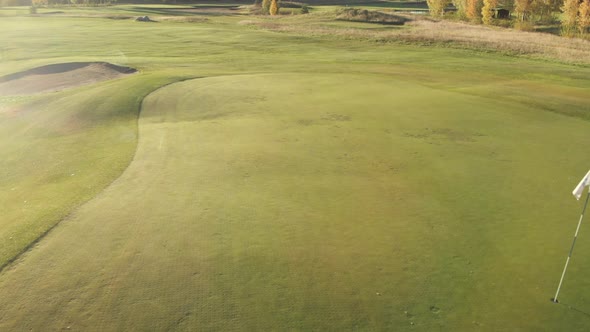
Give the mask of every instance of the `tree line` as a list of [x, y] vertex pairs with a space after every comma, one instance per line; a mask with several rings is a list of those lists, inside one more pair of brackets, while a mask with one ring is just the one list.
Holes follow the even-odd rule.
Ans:
[[487, 25], [493, 25], [502, 23], [497, 17], [498, 11], [502, 9], [510, 11], [515, 21], [515, 27], [526, 30], [531, 29], [535, 23], [544, 22], [549, 22], [557, 18], [561, 25], [561, 31], [563, 35], [572, 36], [577, 34], [586, 35], [590, 32], [590, 0], [473, 0], [427, 0], [430, 15], [434, 17], [443, 17], [445, 13], [445, 9], [452, 3], [456, 9], [456, 16], [461, 19], [477, 23], [481, 23]]

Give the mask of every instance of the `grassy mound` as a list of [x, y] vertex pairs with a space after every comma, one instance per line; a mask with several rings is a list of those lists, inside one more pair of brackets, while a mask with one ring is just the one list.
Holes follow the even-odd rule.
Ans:
[[0, 96], [13, 95], [31, 94], [44, 92], [57, 91], [78, 86], [96, 83], [102, 81], [118, 78], [137, 72], [133, 68], [102, 62], [74, 62], [72, 63], [62, 63], [43, 66], [12, 74], [0, 77]]

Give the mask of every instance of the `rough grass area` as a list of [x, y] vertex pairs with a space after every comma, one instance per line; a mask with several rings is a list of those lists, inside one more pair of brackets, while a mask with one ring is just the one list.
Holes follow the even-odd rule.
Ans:
[[410, 20], [409, 18], [377, 11], [370, 11], [365, 9], [348, 8], [344, 9], [337, 13], [336, 19], [342, 21], [361, 22], [382, 24], [393, 25], [402, 25]]
[[456, 44], [461, 47], [503, 52], [557, 60], [571, 63], [590, 64], [590, 41], [576, 38], [566, 38], [555, 35], [543, 33], [522, 31], [456, 22], [442, 21], [434, 21], [422, 19], [408, 23], [416, 28], [402, 32], [402, 38], [408, 41], [416, 42]]
[[[371, 28], [370, 26], [339, 24], [334, 23], [341, 19], [341, 10], [318, 12], [303, 16], [268, 20], [260, 19], [247, 21], [249, 25], [253, 25], [275, 31], [307, 35], [324, 36], [331, 36], [348, 39], [362, 39], [381, 42], [409, 43], [476, 50], [539, 58], [562, 62], [586, 65], [590, 64], [590, 40], [575, 38], [564, 38], [559, 36], [543, 33], [518, 31], [518, 30], [448, 21], [438, 21], [419, 16], [397, 13], [394, 17], [400, 17], [406, 20], [404, 28], [394, 27]], [[358, 15], [353, 13], [364, 13], [365, 10], [349, 9], [343, 11], [347, 16], [358, 18], [357, 22], [367, 22], [369, 15]], [[365, 13], [378, 13], [372, 10]]]
[[[434, 43], [388, 43], [362, 36], [411, 28], [335, 20], [334, 13], [250, 20], [294, 28], [285, 34], [245, 25], [241, 15], [182, 14], [178, 17], [202, 17], [208, 20], [181, 23], [164, 20], [174, 5], [97, 7], [102, 17], [85, 17], [93, 9], [65, 8], [63, 18], [6, 14], [0, 21], [0, 30], [7, 32], [0, 47], [0, 76], [54, 63], [105, 61], [139, 69], [138, 75], [35, 96], [0, 96], [0, 237], [3, 265], [27, 250], [0, 272], [0, 331], [108, 330], [253, 331], [293, 330], [436, 331], [587, 330], [590, 262], [590, 229], [583, 225], [558, 304], [551, 303], [581, 206], [570, 193], [588, 167], [587, 147], [590, 142], [590, 67], [447, 47]], [[143, 15], [159, 20], [154, 24], [108, 19], [105, 15]], [[318, 30], [360, 33], [357, 37], [312, 32]]]

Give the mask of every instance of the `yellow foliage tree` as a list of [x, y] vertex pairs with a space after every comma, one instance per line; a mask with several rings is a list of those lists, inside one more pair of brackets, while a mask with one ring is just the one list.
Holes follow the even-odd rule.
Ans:
[[262, 3], [262, 8], [263, 14], [269, 14], [270, 10], [271, 2], [271, 0], [263, 0]]
[[271, 2], [269, 10], [270, 15], [274, 15], [273, 16], [278, 14], [279, 8], [277, 2], [277, 0], [271, 0]]
[[427, 4], [429, 8], [430, 15], [434, 17], [443, 17], [445, 7], [452, 1], [450, 0], [427, 0]]
[[521, 22], [525, 21], [530, 15], [532, 7], [532, 0], [515, 0], [515, 5], [514, 10], [518, 18]]
[[476, 22], [474, 21], [479, 21], [480, 15], [481, 12], [479, 8], [481, 7], [480, 2], [479, 0], [467, 0], [466, 17], [470, 20]]
[[561, 21], [562, 27], [562, 34], [570, 36], [575, 33], [579, 8], [579, 0], [564, 0], [564, 3], [561, 9], [563, 13]]
[[467, 5], [468, 0], [452, 0], [453, 5], [454, 5], [457, 10], [456, 13], [458, 18], [462, 19], [467, 17], [466, 13], [467, 9]]
[[498, 1], [499, 0], [483, 0], [482, 16], [482, 20], [484, 24], [489, 25], [493, 23], [494, 12], [494, 8], [496, 8]]
[[579, 5], [578, 24], [578, 28], [581, 34], [583, 34], [587, 33], [590, 27], [590, 0], [585, 0]]

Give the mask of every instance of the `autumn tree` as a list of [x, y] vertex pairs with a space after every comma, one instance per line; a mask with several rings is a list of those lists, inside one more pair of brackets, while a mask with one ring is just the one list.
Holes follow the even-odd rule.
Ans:
[[543, 21], [550, 22], [552, 18], [554, 12], [558, 11], [561, 4], [562, 0], [530, 0], [530, 14], [535, 17], [531, 19], [539, 21]]
[[532, 1], [530, 0], [515, 0], [515, 4], [514, 11], [519, 21], [523, 22], [528, 19], [531, 13], [532, 5]]
[[277, 15], [279, 11], [279, 6], [278, 8], [277, 0], [271, 0], [271, 2], [269, 10], [270, 15]]
[[479, 21], [480, 17], [481, 9], [480, 11], [481, 5], [481, 1], [479, 0], [467, 0], [466, 12], [466, 16], [469, 20], [474, 21]]
[[590, 0], [584, 0], [583, 2], [579, 4], [578, 17], [578, 28], [581, 34], [583, 34], [587, 33], [590, 27]]
[[562, 35], [570, 35], [574, 34], [577, 25], [577, 21], [579, 8], [579, 0], [564, 0], [563, 7], [562, 5], [561, 9], [563, 13], [561, 21], [562, 27]]
[[457, 17], [461, 18], [462, 19], [467, 17], [466, 13], [468, 0], [452, 0], [453, 5], [454, 5], [457, 10], [456, 13]]
[[271, 0], [262, 0], [262, 10], [263, 14], [269, 14], [270, 12]]
[[452, 1], [450, 0], [427, 0], [427, 2], [429, 9], [430, 15], [434, 17], [443, 17], [445, 7]]
[[498, 0], [483, 0], [483, 4], [484, 4], [481, 12], [482, 14], [482, 19], [483, 23], [487, 25], [491, 25], [493, 21], [494, 13], [494, 9], [496, 8]]

